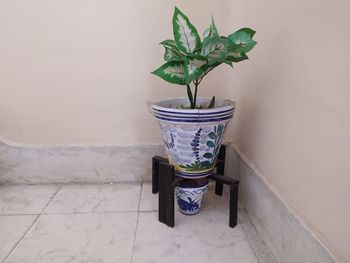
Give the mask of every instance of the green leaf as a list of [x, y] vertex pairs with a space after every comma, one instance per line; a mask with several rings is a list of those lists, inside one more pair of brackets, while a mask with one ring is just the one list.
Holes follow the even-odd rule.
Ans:
[[179, 51], [175, 49], [170, 48], [166, 46], [164, 46], [165, 49], [164, 60], [169, 61], [182, 61], [184, 57], [182, 53]]
[[203, 157], [207, 158], [208, 159], [212, 158], [214, 155], [211, 153], [208, 152], [204, 154]]
[[201, 55], [193, 54], [192, 55], [188, 55], [185, 60], [185, 80], [186, 84], [190, 83], [191, 81], [196, 79], [204, 73], [207, 67], [207, 59]]
[[[216, 139], [216, 134], [213, 132], [211, 132], [208, 134], [209, 138], [214, 139]], [[216, 127], [215, 126], [215, 128], [216, 128]]]
[[214, 21], [214, 19], [212, 16], [211, 26], [210, 24], [209, 28], [205, 29], [205, 31], [203, 33], [203, 41], [206, 38], [210, 38], [212, 37], [219, 36], [219, 34]]
[[228, 36], [228, 38], [236, 45], [240, 47], [235, 51], [246, 53], [253, 49], [257, 42], [252, 39], [252, 37], [255, 33], [256, 32], [252, 30], [247, 28], [243, 28]]
[[221, 37], [223, 40], [224, 42], [225, 40], [228, 46], [228, 51], [227, 56], [225, 62], [237, 62], [248, 59], [247, 55], [243, 52], [240, 52], [240, 46], [237, 45], [232, 42], [229, 38], [225, 37]]
[[208, 109], [214, 108], [215, 104], [215, 96], [213, 96], [208, 106]]
[[245, 53], [235, 52], [229, 52], [227, 55], [226, 60], [234, 62], [238, 62], [248, 59], [248, 57]]
[[223, 62], [225, 60], [228, 50], [227, 42], [219, 37], [214, 37], [210, 38], [207, 38], [203, 43], [202, 49], [201, 51], [201, 55], [207, 57], [209, 66], [219, 63]]
[[181, 85], [185, 85], [185, 77], [184, 66], [184, 62], [176, 61], [171, 61], [164, 64], [160, 67], [154, 71], [152, 73], [171, 83], [179, 84]]
[[257, 32], [249, 28], [243, 28], [237, 31], [242, 32], [244, 32], [248, 34], [252, 39], [255, 34]]
[[233, 63], [231, 61], [227, 60], [225, 60], [224, 63], [228, 65], [232, 68], [233, 68]]
[[175, 41], [170, 39], [166, 39], [168, 40], [165, 40], [159, 43], [162, 45], [166, 47], [168, 47], [172, 49], [178, 50], [178, 46], [177, 48]]
[[181, 51], [185, 53], [192, 53], [201, 48], [201, 41], [198, 33], [196, 29], [190, 22], [187, 16], [182, 13], [177, 7], [175, 7], [172, 24], [173, 22], [173, 32], [175, 41], [177, 46], [180, 50]]
[[215, 147], [215, 143], [211, 141], [207, 141], [207, 146], [210, 147]]

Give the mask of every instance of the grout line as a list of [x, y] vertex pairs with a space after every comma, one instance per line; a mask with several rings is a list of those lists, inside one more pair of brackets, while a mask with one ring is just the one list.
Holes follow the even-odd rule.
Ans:
[[15, 213], [11, 214], [0, 214], [0, 217], [4, 217], [15, 216], [37, 216], [41, 214], [39, 213], [24, 214], [18, 213]]
[[134, 233], [134, 237], [132, 247], [132, 251], [130, 261], [130, 263], [134, 262], [133, 261], [134, 249], [135, 245], [137, 232], [138, 228], [140, 212], [141, 196], [142, 195], [143, 183], [141, 183], [140, 194], [139, 196], [138, 211], [136, 225]]
[[54, 198], [62, 188], [64, 186], [60, 185], [59, 184], [58, 188], [51, 198], [50, 198], [48, 202], [43, 209], [39, 215], [39, 216], [43, 214], [46, 209]]
[[41, 214], [47, 216], [54, 215], [78, 215], [95, 214], [111, 214], [128, 213], [136, 213], [139, 211], [137, 210], [124, 210], [120, 211], [104, 211], [98, 212], [98, 211], [80, 212], [59, 212], [53, 213], [55, 212], [46, 213]]
[[49, 182], [45, 183], [37, 182], [31, 182], [11, 183], [5, 183], [1, 184], [0, 182], [0, 187], [24, 186], [43, 186], [58, 185], [62, 186], [77, 185], [101, 185], [99, 186], [108, 185], [128, 185], [126, 184], [134, 185], [138, 185], [142, 183], [150, 183], [152, 182], [144, 181], [146, 182], [140, 181], [98, 181], [94, 182], [84, 181], [80, 181], [74, 182], [76, 181], [73, 181], [69, 182]]
[[36, 215], [36, 217], [33, 221], [32, 223], [20, 238], [11, 249], [3, 260], [2, 263], [4, 263], [11, 254], [13, 251], [23, 239], [25, 236], [30, 230], [33, 226], [38, 220], [39, 218], [52, 200], [57, 194], [61, 188], [63, 186], [58, 186], [57, 190], [56, 191], [51, 197], [40, 213], [41, 214]]
[[[76, 215], [83, 214], [81, 215], [88, 214], [109, 214], [128, 213], [134, 213], [138, 212], [138, 210], [123, 210], [121, 211], [104, 211], [98, 212], [94, 211], [88, 212], [61, 212], [53, 213], [55, 212], [36, 214], [0, 214], [0, 217], [17, 216], [34, 216], [43, 215], [47, 216], [54, 215], [71, 215], [78, 214]], [[141, 212], [157, 212], [157, 210], [150, 210], [148, 211], [139, 211]]]

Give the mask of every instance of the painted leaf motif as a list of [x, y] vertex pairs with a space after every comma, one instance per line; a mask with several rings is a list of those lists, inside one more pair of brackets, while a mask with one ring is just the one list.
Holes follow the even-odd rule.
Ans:
[[215, 147], [215, 143], [211, 141], [207, 141], [207, 146], [210, 147]]
[[212, 165], [210, 161], [204, 161], [200, 162], [201, 167], [206, 168], [206, 167], [210, 167]]
[[211, 38], [207, 38], [203, 43], [202, 49], [201, 51], [201, 55], [207, 57], [208, 61], [208, 65], [212, 65], [223, 62], [225, 60], [228, 50], [228, 48], [226, 42], [219, 37], [215, 37]]
[[[214, 139], [216, 139], [216, 135], [215, 132], [211, 132], [208, 134], [209, 138]], [[216, 127], [215, 126], [215, 128], [216, 128]]]
[[211, 153], [205, 153], [203, 156], [203, 157], [208, 158], [208, 159], [213, 157], [214, 155]]
[[179, 61], [171, 61], [164, 64], [160, 67], [154, 71], [152, 73], [171, 83], [183, 85], [185, 85], [184, 63]]
[[255, 33], [255, 31], [247, 28], [243, 28], [228, 36], [229, 39], [235, 44], [240, 47], [235, 51], [239, 52], [246, 53], [253, 49], [257, 42], [252, 39], [252, 37]]
[[219, 125], [218, 128], [218, 132], [222, 132], [224, 129], [224, 125]]
[[219, 34], [214, 21], [214, 18], [212, 17], [211, 25], [206, 29], [205, 30], [203, 33], [203, 41], [206, 38], [214, 37], [219, 36]]
[[175, 49], [170, 48], [166, 46], [164, 46], [165, 48], [164, 60], [169, 61], [182, 61], [184, 56], [183, 55], [181, 52]]
[[204, 73], [207, 67], [207, 59], [204, 57], [200, 55], [193, 54], [187, 56], [185, 62], [185, 80], [187, 84], [196, 79]]
[[173, 31], [174, 37], [176, 44], [179, 49], [180, 50], [185, 53], [192, 53], [197, 50], [201, 49], [201, 41], [198, 33], [196, 29], [190, 22], [188, 18], [176, 7], [173, 16]]

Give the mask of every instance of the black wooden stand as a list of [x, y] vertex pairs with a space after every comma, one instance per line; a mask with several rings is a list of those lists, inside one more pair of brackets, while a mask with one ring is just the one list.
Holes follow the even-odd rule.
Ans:
[[[181, 178], [175, 176], [174, 171], [174, 166], [170, 165], [167, 159], [159, 156], [154, 156], [152, 160], [152, 193], [155, 194], [159, 192], [159, 221], [170, 227], [174, 227], [175, 223], [174, 208], [174, 188], [179, 185]], [[233, 228], [237, 225], [238, 195], [238, 187], [239, 181], [226, 176], [224, 176], [225, 160], [225, 153], [226, 149], [225, 145], [221, 145], [220, 151], [217, 162], [217, 173], [214, 173], [208, 177], [216, 182], [215, 189], [215, 194], [222, 196], [223, 192], [223, 183], [230, 186], [229, 215], [229, 226]]]

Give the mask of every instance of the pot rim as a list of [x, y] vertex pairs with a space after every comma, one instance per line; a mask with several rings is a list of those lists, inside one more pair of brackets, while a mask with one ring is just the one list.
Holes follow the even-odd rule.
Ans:
[[[209, 186], [209, 183], [206, 183], [205, 185], [198, 187], [192, 187], [188, 188], [186, 187], [176, 186], [176, 191], [188, 192], [202, 190], [207, 190]], [[191, 194], [193, 194], [192, 192]]]
[[[171, 107], [171, 105], [184, 105], [189, 106], [189, 102], [187, 97], [174, 97], [176, 98], [172, 98], [160, 100], [156, 102], [150, 103], [151, 109], [154, 110], [177, 113], [175, 112], [177, 112], [195, 114], [202, 113], [215, 113], [219, 111], [225, 111], [234, 110], [236, 105], [236, 103], [235, 102], [228, 99], [216, 98], [216, 104], [218, 104], [218, 106], [214, 108], [210, 109], [184, 109]], [[199, 104], [202, 103], [209, 103], [211, 99], [210, 97], [198, 97], [197, 100]]]

